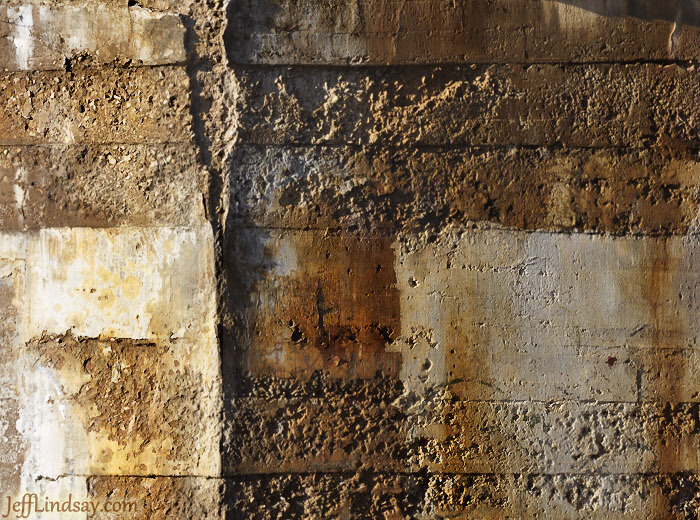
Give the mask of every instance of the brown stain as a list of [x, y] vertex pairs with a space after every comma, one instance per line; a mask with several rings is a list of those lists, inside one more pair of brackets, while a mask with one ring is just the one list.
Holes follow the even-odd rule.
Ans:
[[677, 2], [602, 2], [598, 0], [553, 1], [503, 0], [477, 1], [463, 0], [356, 0], [352, 1], [330, 0], [326, 2], [269, 0], [261, 2], [239, 0], [230, 4], [228, 25], [224, 39], [230, 63], [332, 64], [341, 65], [354, 63], [399, 65], [407, 64], [481, 62], [594, 62], [694, 57], [694, 34], [698, 21], [697, 9], [687, 9], [692, 0], [686, 0], [685, 14]]
[[[391, 2], [380, 0], [368, 3], [358, 2], [363, 23], [358, 29], [362, 34], [368, 58], [371, 62], [391, 64], [404, 63], [448, 63], [468, 58], [479, 60], [490, 58], [498, 59], [498, 51], [505, 47], [524, 58], [524, 34], [522, 30], [523, 16], [532, 15], [532, 9], [524, 5], [502, 2], [497, 6], [480, 2], [457, 0], [445, 0], [424, 2], [399, 0]], [[509, 40], [485, 38], [485, 34], [497, 33], [501, 30], [509, 31]]]
[[[674, 303], [677, 298], [676, 290], [673, 280], [680, 261], [669, 249], [669, 238], [649, 239], [652, 244], [648, 253], [650, 258], [650, 268], [648, 279], [644, 282], [643, 293], [649, 307], [651, 334], [651, 345], [649, 349], [648, 367], [651, 381], [655, 382], [655, 388], [650, 389], [651, 393], [664, 402], [675, 403], [682, 400], [684, 381], [677, 369], [683, 367], [674, 367], [674, 347], [683, 347], [674, 340], [679, 336], [678, 331], [686, 331], [684, 319], [674, 311]], [[687, 335], [681, 334], [681, 338]]]
[[[268, 0], [261, 3], [240, 1], [234, 4], [229, 16], [233, 23], [229, 25], [224, 38], [229, 58], [232, 62], [293, 60], [297, 63], [311, 63], [319, 61], [343, 62], [352, 56], [362, 63], [383, 64], [453, 62], [466, 60], [503, 59], [503, 54], [520, 60], [525, 57], [524, 27], [526, 18], [531, 22], [538, 18], [541, 9], [533, 9], [527, 2], [517, 3], [501, 0], [487, 3], [464, 0], [412, 1], [393, 0], [309, 2]], [[331, 49], [321, 49], [323, 45], [342, 35], [348, 46], [331, 45]], [[255, 37], [262, 35], [272, 37], [277, 44], [259, 43]], [[317, 35], [317, 39], [308, 38], [309, 34]]]
[[[474, 479], [476, 487], [482, 475], [497, 475], [524, 471], [518, 464], [524, 454], [506, 425], [502, 425], [497, 411], [503, 406], [497, 401], [511, 398], [508, 388], [502, 388], [503, 373], [494, 372], [493, 367], [503, 363], [497, 348], [505, 346], [500, 339], [499, 326], [512, 326], [512, 318], [517, 315], [514, 293], [499, 294], [498, 269], [488, 260], [476, 260], [482, 255], [466, 253], [445, 259], [443, 267], [459, 301], [458, 306], [447, 306], [441, 318], [445, 319], [448, 342], [445, 346], [445, 375], [446, 393], [441, 407], [444, 437], [437, 451], [442, 462], [437, 472], [444, 478], [453, 473], [459, 475], [455, 482]], [[510, 491], [497, 479], [492, 479], [477, 499], [464, 503], [464, 492], [459, 485], [442, 488], [440, 497], [446, 508], [445, 515], [451, 517], [468, 518], [472, 516], [488, 518], [511, 514], [525, 518], [529, 513], [519, 501], [501, 498]]]
[[643, 281], [643, 293], [650, 310], [651, 344], [647, 350], [642, 351], [645, 375], [642, 379], [643, 383], [649, 384], [649, 388], [640, 388], [640, 398], [644, 399], [646, 395], [656, 403], [658, 412], [656, 439], [657, 467], [658, 475], [650, 481], [655, 485], [650, 506], [657, 518], [674, 518], [683, 513], [681, 509], [688, 500], [697, 500], [700, 491], [687, 474], [686, 459], [681, 452], [687, 432], [683, 431], [684, 416], [681, 410], [686, 396], [685, 387], [687, 381], [684, 355], [675, 347], [685, 347], [674, 342], [678, 329], [685, 330], [683, 318], [672, 311], [677, 289], [673, 286], [674, 275], [680, 263], [678, 258], [671, 252], [668, 238], [653, 239], [649, 250], [650, 268], [647, 280]]
[[[473, 148], [440, 152], [420, 150], [371, 150], [351, 151], [294, 149], [282, 157], [250, 146], [236, 156], [237, 162], [257, 161], [274, 170], [276, 181], [281, 185], [267, 205], [252, 204], [242, 209], [238, 218], [246, 216], [261, 224], [297, 228], [352, 228], [418, 231], [428, 226], [435, 228], [474, 221], [486, 221], [513, 228], [533, 230], [583, 230], [621, 234], [632, 232], [681, 235], [687, 232], [697, 214], [698, 202], [697, 187], [692, 174], [697, 163], [688, 153], [680, 161], [661, 151], [553, 150], [543, 156], [542, 152], [524, 149], [504, 151]], [[325, 175], [287, 179], [286, 164], [292, 160], [302, 162], [308, 169], [327, 171]], [[249, 180], [243, 197], [256, 202], [267, 185], [254, 186]], [[304, 199], [303, 194], [321, 190], [325, 196]], [[352, 189], [348, 189], [346, 175], [352, 178]]]
[[319, 233], [290, 234], [299, 268], [283, 276], [273, 274], [257, 286], [264, 300], [276, 302], [272, 307], [262, 307], [255, 320], [255, 334], [251, 352], [251, 369], [255, 374], [307, 378], [317, 371], [345, 379], [371, 379], [378, 373], [396, 377], [400, 373], [401, 362], [399, 354], [386, 351], [387, 347], [401, 334], [398, 291], [394, 269], [394, 254], [390, 239], [357, 237], [352, 235], [324, 236]]
[[[494, 408], [489, 404], [497, 391], [492, 372], [493, 320], [489, 320], [490, 309], [497, 306], [493, 289], [487, 278], [494, 274], [470, 254], [471, 244], [438, 240], [432, 244], [420, 244], [416, 258], [409, 256], [402, 259], [408, 265], [400, 272], [405, 279], [401, 284], [405, 336], [402, 340], [404, 360], [404, 379], [409, 381], [414, 394], [409, 401], [414, 410], [406, 415], [406, 429], [410, 434], [412, 470], [418, 475], [423, 471], [437, 475], [446, 474], [460, 476], [481, 473], [502, 473], [508, 465], [508, 455], [518, 451], [498, 426]], [[483, 503], [461, 504], [458, 487], [449, 487], [439, 490], [441, 509], [434, 513], [446, 516], [478, 514]], [[503, 320], [509, 318], [510, 303], [498, 313]], [[419, 313], [420, 327], [406, 318]]]
[[146, 452], [169, 444], [174, 449], [158, 452], [158, 465], [166, 461], [197, 460], [198, 449], [192, 441], [191, 427], [201, 424], [203, 417], [198, 403], [200, 382], [199, 377], [188, 368], [172, 360], [172, 346], [155, 344], [143, 340], [121, 339], [98, 339], [75, 337], [70, 332], [62, 335], [45, 335], [26, 343], [26, 351], [36, 358], [38, 363], [55, 371], [60, 382], [61, 377], [86, 377], [87, 381], [69, 399], [84, 412], [86, 422], [82, 426], [87, 433], [94, 432], [96, 436], [116, 443], [121, 451], [113, 462], [111, 452], [90, 453], [91, 461], [106, 464], [108, 468], [110, 463], [132, 465], [132, 472], [139, 473], [146, 469], [136, 460]]
[[517, 446], [509, 447], [507, 435], [493, 427], [498, 422], [493, 415], [493, 408], [487, 403], [493, 399], [496, 386], [491, 371], [491, 336], [488, 326], [484, 328], [478, 323], [469, 323], [472, 313], [487, 300], [480, 300], [478, 291], [470, 292], [475, 286], [466, 290], [468, 304], [467, 308], [455, 308], [446, 314], [451, 331], [448, 342], [445, 346], [446, 392], [442, 405], [443, 440], [437, 452], [441, 473], [500, 473], [508, 463], [504, 456], [507, 451], [517, 452]]

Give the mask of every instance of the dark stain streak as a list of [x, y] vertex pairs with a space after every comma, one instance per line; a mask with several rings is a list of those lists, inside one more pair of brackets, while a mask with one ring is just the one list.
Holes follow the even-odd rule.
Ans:
[[328, 310], [325, 307], [325, 301], [323, 293], [323, 289], [321, 285], [321, 281], [319, 279], [316, 294], [316, 309], [318, 317], [317, 332], [317, 343], [320, 347], [324, 345], [326, 336], [329, 336], [325, 328], [324, 321], [324, 317]]

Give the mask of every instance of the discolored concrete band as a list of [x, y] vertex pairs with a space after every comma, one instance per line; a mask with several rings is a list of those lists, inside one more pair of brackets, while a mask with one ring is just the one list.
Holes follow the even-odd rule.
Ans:
[[333, 0], [321, 3], [310, 0], [291, 1], [275, 0], [237, 0], [229, 4], [230, 21], [225, 38], [229, 60], [235, 64], [308, 64], [343, 65], [376, 64], [408, 65], [432, 63], [490, 62], [506, 63], [639, 61], [644, 60], [694, 60], [700, 56], [699, 39], [700, 11], [693, 0], [668, 1], [604, 2], [592, 0], [495, 0]]
[[478, 147], [435, 149], [404, 149], [304, 146], [269, 147], [242, 145], [231, 155], [232, 192], [229, 225], [255, 225], [272, 228], [354, 230], [391, 234], [405, 232], [436, 231], [447, 225], [462, 225], [480, 221], [517, 229], [670, 235], [684, 235], [697, 223], [700, 172], [695, 152], [671, 153], [657, 149], [643, 150], [602, 150], [510, 147], [502, 148]]
[[206, 180], [197, 162], [193, 143], [144, 145], [139, 144], [117, 145], [66, 145], [0, 146], [0, 228], [7, 230], [36, 229], [51, 227], [104, 227], [124, 225], [137, 226], [189, 226], [204, 220], [203, 194], [206, 190]]
[[41, 3], [22, 2], [18, 5], [7, 5], [14, 2], [5, 2], [0, 8], [0, 62], [5, 70], [63, 70], [72, 58], [89, 55], [99, 63], [118, 61], [123, 63], [148, 66], [185, 63], [184, 39], [185, 29], [178, 16], [171, 13], [158, 13], [136, 6], [129, 6], [123, 3], [110, 6], [85, 4], [81, 5], [48, 5]]

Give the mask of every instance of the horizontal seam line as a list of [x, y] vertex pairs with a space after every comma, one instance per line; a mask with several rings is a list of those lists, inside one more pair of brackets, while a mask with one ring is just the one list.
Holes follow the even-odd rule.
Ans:
[[639, 146], [624, 145], [618, 146], [568, 146], [558, 143], [537, 145], [517, 143], [491, 144], [450, 143], [440, 144], [416, 144], [403, 146], [397, 145], [388, 145], [345, 143], [269, 143], [240, 141], [233, 149], [238, 150], [249, 148], [266, 149], [305, 149], [326, 148], [330, 149], [347, 148], [365, 150], [373, 152], [380, 151], [392, 151], [399, 150], [408, 152], [425, 150], [429, 151], [478, 150], [512, 150], [517, 149], [533, 151], [543, 150], [570, 151], [605, 151], [610, 150], [614, 151], [641, 152], [663, 152], [671, 158], [676, 159], [674, 152], [678, 153], [693, 154], [700, 150], [700, 142], [696, 148], [689, 146], [673, 148], [663, 145]]
[[[394, 145], [390, 144], [379, 145], [371, 144], [363, 144], [355, 142], [334, 142], [322, 143], [300, 142], [286, 142], [282, 143], [255, 141], [249, 141], [243, 138], [236, 147], [253, 147], [279, 149], [284, 148], [350, 148], [370, 150], [386, 150], [390, 151], [397, 150], [407, 151], [414, 150], [426, 150], [447, 151], [455, 149], [501, 149], [505, 150], [516, 149], [538, 150], [543, 149], [559, 150], [600, 151], [611, 150], [642, 151], [656, 150], [665, 151], [670, 155], [674, 153], [692, 153], [700, 150], [700, 143], [687, 141], [688, 145], [660, 145], [656, 144], [633, 146], [629, 145], [591, 146], [567, 146], [557, 143], [528, 144], [518, 143], [488, 144], [456, 143], [430, 144], [422, 144], [418, 143], [405, 145], [398, 144]], [[244, 135], [247, 131], [244, 126], [241, 131]]]
[[[560, 476], [585, 477], [623, 477], [646, 476], [650, 477], [685, 474], [700, 475], [700, 472], [683, 470], [659, 472], [629, 472], [625, 473], [573, 472], [554, 472], [550, 473], [540, 472], [434, 472], [425, 469], [413, 471], [363, 471], [364, 474], [380, 476], [390, 475], [438, 477], [445, 476], [529, 476], [555, 477]], [[162, 478], [177, 479], [195, 478], [199, 479], [216, 480], [258, 478], [273, 478], [280, 475], [295, 476], [313, 476], [317, 475], [340, 476], [356, 476], [358, 471], [347, 470], [329, 471], [298, 471], [236, 473], [223, 473], [217, 476], [207, 475], [194, 475], [149, 474], [145, 475], [131, 474], [68, 474], [55, 477], [39, 476], [35, 477], [36, 480], [56, 480], [66, 478], [119, 478], [152, 479]]]
[[453, 61], [418, 63], [361, 63], [357, 64], [347, 63], [332, 63], [328, 62], [306, 63], [291, 62], [267, 63], [233, 60], [228, 61], [228, 67], [269, 69], [280, 68], [326, 69], [335, 70], [339, 69], [360, 70], [364, 69], [370, 70], [410, 69], [452, 67], [462, 67], [481, 66], [485, 67], [500, 66], [504, 67], [511, 66], [521, 66], [525, 67], [536, 66], [588, 67], [604, 65], [615, 66], [672, 65], [691, 67], [698, 64], [700, 60], [690, 59], [684, 60], [672, 59], [668, 60], [662, 59], [631, 59], [625, 60], [559, 61], [558, 60], [508, 61]]
[[[654, 401], [615, 401], [593, 400], [562, 399], [540, 400], [531, 400], [505, 399], [501, 400], [493, 399], [489, 400], [469, 399], [460, 399], [455, 401], [445, 400], [438, 398], [436, 406], [444, 406], [464, 403], [467, 404], [494, 404], [505, 405], [510, 404], [514, 405], [543, 404], [555, 406], [563, 404], [602, 405], [636, 405], [641, 406], [676, 405], [683, 405], [692, 406], [699, 405], [700, 401], [664, 401], [660, 400]], [[347, 399], [347, 394], [340, 393], [336, 395], [296, 396], [260, 396], [250, 395], [228, 396], [223, 399], [226, 401], [233, 401], [243, 399], [273, 399], [289, 401], [297, 401], [324, 400], [328, 401], [336, 399]], [[413, 414], [406, 412], [407, 418], [417, 414]], [[358, 404], [364, 402], [364, 399], [357, 399]], [[426, 396], [425, 401], [430, 402], [431, 398]], [[391, 400], [391, 401], [402, 398], [399, 396]], [[231, 411], [225, 410], [224, 413], [228, 414]], [[372, 398], [371, 393], [368, 397]]]

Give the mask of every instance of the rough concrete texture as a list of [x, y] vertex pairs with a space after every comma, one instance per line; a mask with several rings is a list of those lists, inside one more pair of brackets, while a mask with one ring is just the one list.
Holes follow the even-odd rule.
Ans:
[[403, 148], [434, 146], [466, 146], [473, 145], [586, 148], [646, 148], [656, 145], [666, 148], [694, 149], [698, 140], [698, 103], [700, 71], [693, 65], [642, 64], [558, 65], [459, 65], [344, 69], [340, 68], [242, 68], [239, 78], [240, 138], [247, 143], [263, 144], [346, 145], [372, 145]]
[[169, 66], [149, 68], [81, 68], [69, 73], [52, 71], [42, 72], [17, 72], [3, 75], [0, 87], [3, 92], [3, 110], [0, 119], [0, 144], [6, 145], [87, 144], [124, 144], [181, 142], [190, 140], [188, 78], [183, 69]]
[[190, 143], [164, 143], [159, 145], [127, 144], [20, 146], [4, 146], [0, 152], [0, 196], [2, 200], [0, 223], [2, 229], [37, 229], [56, 226], [103, 227], [118, 225], [146, 226], [155, 222], [183, 227], [204, 218], [203, 190], [207, 183], [199, 168]]
[[10, 500], [33, 492], [43, 499], [134, 503], [132, 511], [40, 513], [39, 519], [521, 519], [698, 519], [700, 508], [700, 197], [699, 86], [700, 8], [695, 0], [646, 1], [554, 0], [141, 0], [6, 0], [0, 4], [0, 360], [0, 516]]

